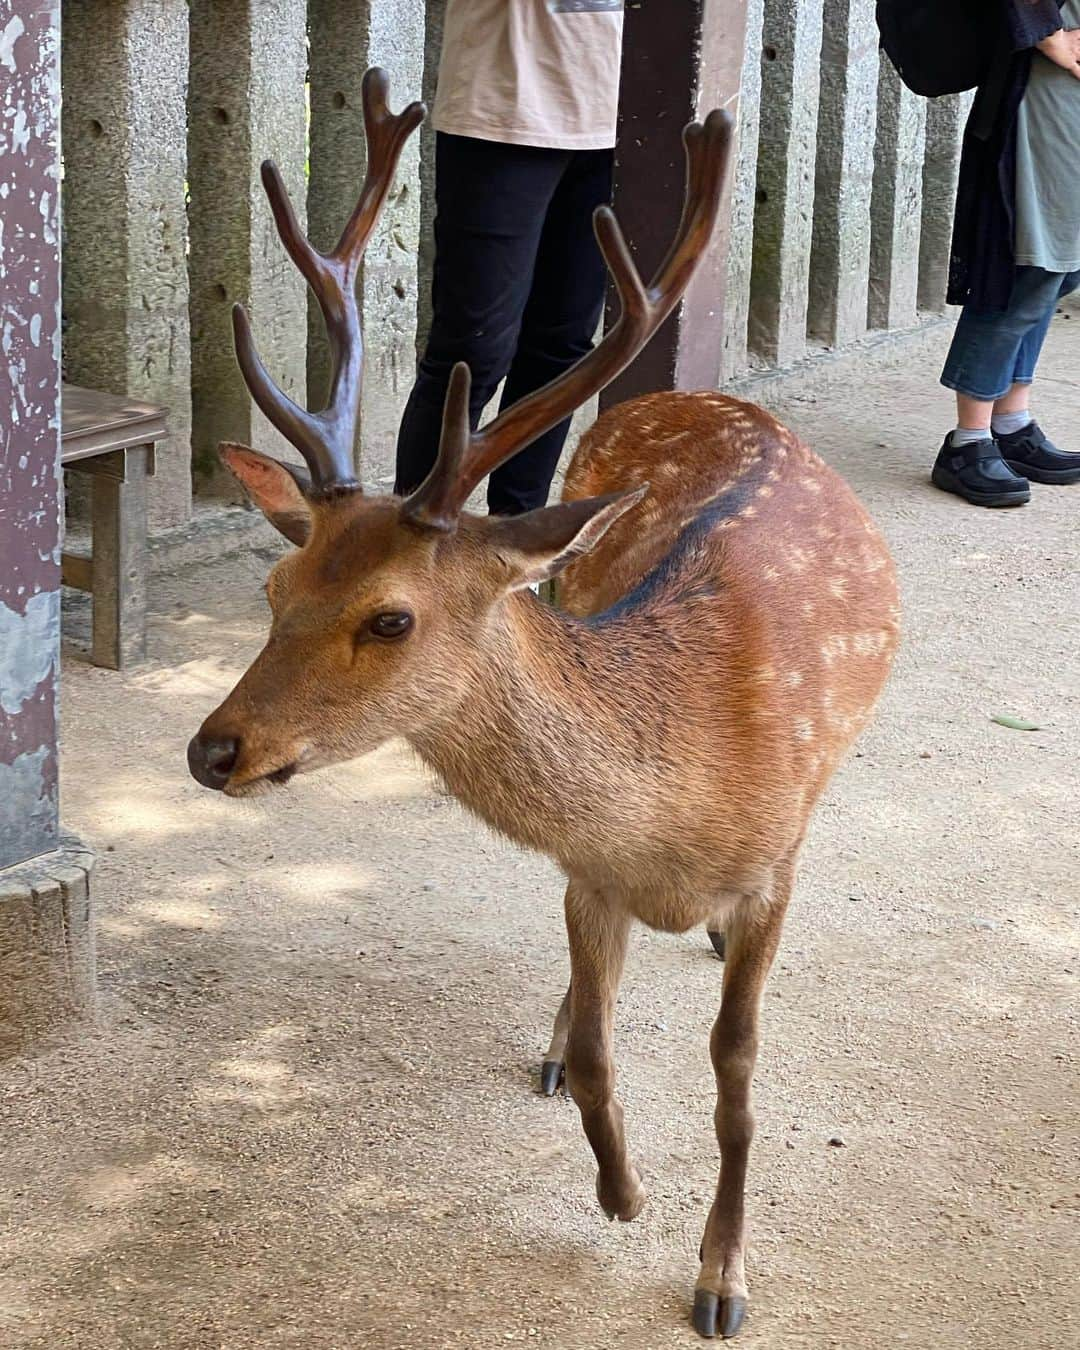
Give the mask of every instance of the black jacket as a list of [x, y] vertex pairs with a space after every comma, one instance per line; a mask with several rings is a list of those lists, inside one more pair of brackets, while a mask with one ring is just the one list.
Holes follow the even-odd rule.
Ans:
[[1014, 275], [1014, 258], [1017, 118], [1030, 73], [1033, 47], [1063, 26], [1059, 0], [1000, 0], [1004, 13], [1001, 56], [987, 80], [977, 92], [965, 133], [960, 168], [947, 299], [949, 304], [970, 304], [979, 310], [996, 311], [1007, 309]]

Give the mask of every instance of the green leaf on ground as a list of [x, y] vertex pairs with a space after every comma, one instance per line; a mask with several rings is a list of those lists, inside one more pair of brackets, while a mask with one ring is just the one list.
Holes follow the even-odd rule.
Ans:
[[1040, 725], [1031, 721], [1006, 714], [995, 714], [991, 716], [991, 721], [1007, 728], [1020, 731], [1036, 731], [1041, 729]]

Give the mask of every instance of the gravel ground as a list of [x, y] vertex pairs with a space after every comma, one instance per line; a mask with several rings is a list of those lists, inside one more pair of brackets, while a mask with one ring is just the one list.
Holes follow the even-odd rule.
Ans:
[[[0, 1346], [90, 1350], [352, 1350], [544, 1344], [575, 1350], [693, 1346], [686, 1315], [715, 1167], [708, 1038], [722, 971], [701, 931], [679, 938], [637, 933], [618, 1011], [618, 1058], [630, 1137], [651, 1193], [636, 1224], [607, 1225], [593, 1200], [593, 1166], [571, 1102], [538, 1097], [534, 1078], [566, 976], [559, 879], [548, 864], [492, 839], [395, 746], [250, 804], [219, 800], [186, 777], [183, 744], [261, 644], [266, 554], [248, 554], [157, 581], [149, 664], [123, 677], [86, 664], [84, 608], [72, 606], [65, 657], [64, 822], [97, 848], [102, 1002], [100, 1025], [0, 1069]], [[749, 1185], [752, 1306], [742, 1345], [776, 1350], [912, 1346], [1057, 1349], [1078, 1344], [1077, 998], [1080, 489], [1040, 489], [1024, 511], [983, 513], [929, 489], [927, 467], [949, 417], [931, 353], [894, 372], [833, 380], [827, 393], [788, 398], [783, 417], [850, 478], [886, 529], [903, 572], [908, 637], [880, 717], [819, 810], [767, 1003], [757, 1097], [759, 1130]], [[1055, 324], [1039, 407], [1050, 430], [1075, 437], [1080, 316]], [[995, 712], [1028, 716], [1043, 728], [1026, 734], [991, 723]]]

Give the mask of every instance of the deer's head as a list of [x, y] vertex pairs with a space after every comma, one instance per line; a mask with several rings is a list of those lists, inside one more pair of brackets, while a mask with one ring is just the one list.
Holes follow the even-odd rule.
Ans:
[[263, 166], [263, 180], [282, 242], [319, 301], [331, 342], [333, 369], [328, 407], [320, 413], [305, 412], [273, 384], [255, 351], [245, 311], [233, 310], [238, 362], [253, 397], [272, 424], [301, 452], [308, 473], [240, 445], [223, 445], [222, 458], [272, 524], [297, 547], [273, 568], [266, 587], [273, 618], [267, 644], [224, 703], [208, 717], [188, 747], [189, 768], [201, 784], [238, 796], [374, 748], [394, 735], [421, 733], [432, 721], [447, 718], [475, 680], [485, 631], [507, 596], [554, 575], [593, 544], [647, 489], [554, 505], [514, 518], [477, 517], [463, 511], [469, 495], [487, 474], [567, 416], [623, 370], [679, 301], [714, 224], [730, 144], [730, 119], [720, 112], [687, 130], [688, 191], [679, 232], [651, 287], [642, 284], [612, 211], [601, 207], [595, 218], [597, 238], [620, 295], [621, 315], [596, 348], [559, 379], [508, 409], [477, 433], [469, 427], [469, 369], [455, 368], [447, 396], [437, 461], [428, 479], [406, 499], [363, 495], [355, 475], [353, 451], [362, 369], [362, 338], [355, 289], [360, 260], [384, 202], [404, 143], [425, 115], [419, 103], [392, 115], [385, 72], [372, 70], [363, 83], [368, 168], [360, 199], [334, 251], [319, 254], [301, 233], [279, 173], [270, 162]]

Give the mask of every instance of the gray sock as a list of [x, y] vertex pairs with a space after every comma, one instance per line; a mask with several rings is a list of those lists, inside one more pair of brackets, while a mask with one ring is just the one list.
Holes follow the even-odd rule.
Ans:
[[992, 430], [995, 435], [1009, 435], [1024, 429], [1034, 420], [1029, 410], [1025, 409], [1020, 411], [993, 415], [992, 422]]
[[991, 439], [991, 433], [989, 429], [982, 428], [978, 429], [972, 429], [957, 427], [951, 434], [950, 444], [954, 448], [959, 448]]

